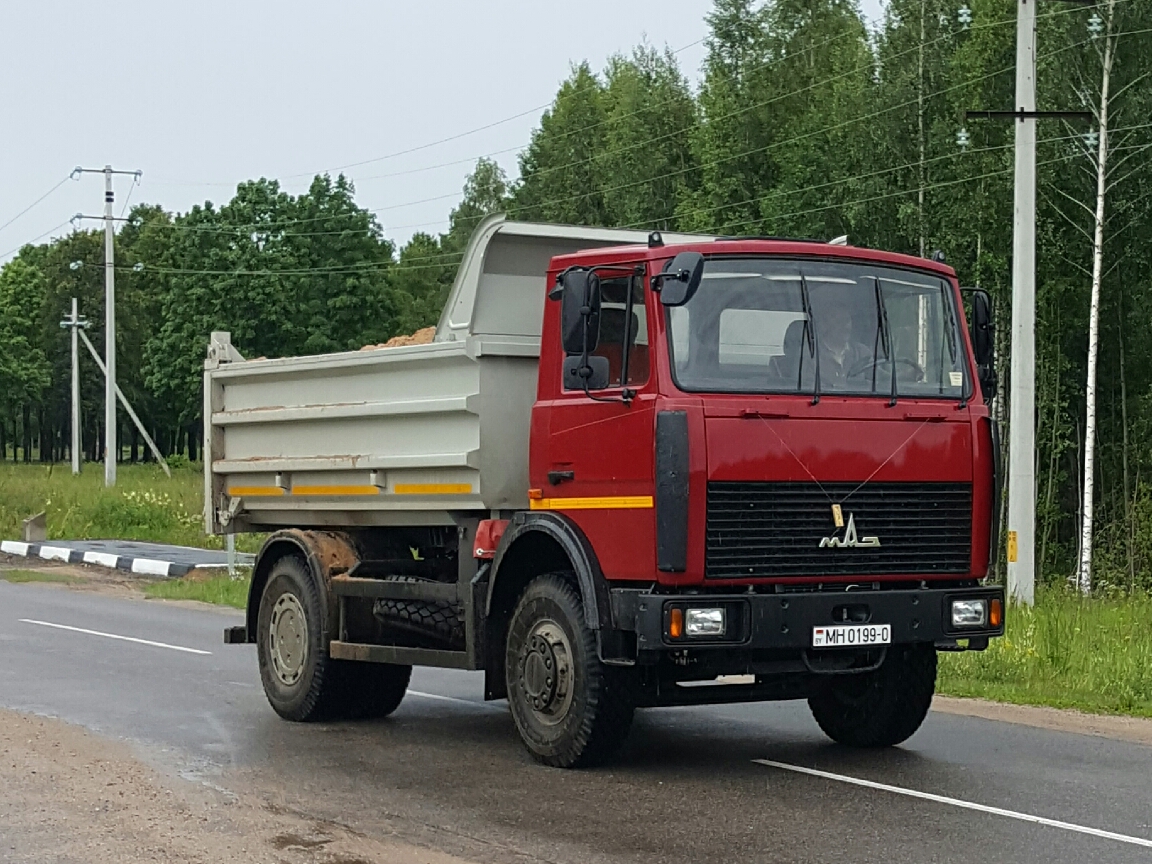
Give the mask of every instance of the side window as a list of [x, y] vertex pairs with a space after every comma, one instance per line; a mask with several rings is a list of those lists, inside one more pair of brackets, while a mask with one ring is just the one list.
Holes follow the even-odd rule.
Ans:
[[[640, 387], [648, 381], [650, 370], [649, 343], [647, 329], [646, 302], [643, 280], [626, 277], [602, 279], [599, 341], [593, 356], [606, 358], [609, 368], [608, 387]], [[628, 293], [630, 285], [632, 290], [632, 306], [630, 320], [627, 307]], [[622, 381], [626, 357], [627, 359], [627, 381]]]

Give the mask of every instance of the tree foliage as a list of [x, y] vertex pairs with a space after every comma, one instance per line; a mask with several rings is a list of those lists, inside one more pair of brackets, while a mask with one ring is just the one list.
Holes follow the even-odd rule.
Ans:
[[[963, 118], [966, 109], [1008, 109], [1014, 101], [1015, 0], [967, 0], [973, 19], [965, 25], [951, 0], [888, 0], [884, 21], [870, 32], [855, 0], [716, 0], [707, 19], [707, 50], [697, 85], [691, 85], [675, 53], [645, 45], [609, 59], [602, 71], [576, 61], [518, 159], [518, 177], [509, 179], [493, 161], [479, 159], [442, 234], [418, 233], [397, 249], [343, 177], [317, 177], [307, 192], [294, 197], [269, 178], [242, 183], [229, 201], [172, 215], [157, 205], [137, 206], [117, 237], [121, 384], [169, 448], [193, 442], [200, 422], [202, 351], [211, 330], [226, 329], [247, 356], [277, 356], [353, 349], [436, 322], [473, 231], [487, 214], [503, 211], [515, 219], [652, 229], [828, 238], [847, 233], [852, 243], [914, 254], [943, 250], [963, 281], [990, 290], [1000, 311], [998, 339], [1002, 377], [1012, 374], [1008, 353], [1012, 204], [1012, 124]], [[1128, 0], [1117, 5], [1105, 258], [1101, 300], [1096, 524], [1102, 587], [1152, 581], [1152, 532], [1140, 520], [1152, 498], [1152, 266], [1152, 135], [1152, 2]], [[1040, 123], [1037, 303], [1037, 451], [1040, 559], [1049, 574], [1071, 573], [1076, 553], [1083, 447], [1094, 164], [1083, 123], [1050, 121]], [[11, 454], [30, 450], [29, 428], [40, 435], [40, 455], [62, 454], [68, 399], [67, 333], [57, 326], [74, 295], [94, 325], [103, 319], [102, 237], [79, 231], [44, 245], [27, 247], [0, 271], [0, 436]], [[1092, 8], [1053, 2], [1040, 7], [1037, 66], [1040, 108], [1096, 110], [1102, 45], [1088, 30]], [[82, 379], [86, 441], [96, 447], [102, 387], [90, 363]], [[102, 351], [102, 328], [88, 331]], [[1003, 397], [994, 410], [1007, 418]]]

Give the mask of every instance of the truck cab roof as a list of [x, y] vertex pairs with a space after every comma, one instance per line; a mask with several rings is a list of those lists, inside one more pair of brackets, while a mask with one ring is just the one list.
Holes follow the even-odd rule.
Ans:
[[955, 278], [955, 270], [946, 264], [915, 256], [815, 240], [779, 238], [715, 238], [694, 239], [657, 246], [641, 245], [617, 246], [557, 256], [552, 263], [558, 270], [573, 265], [584, 266], [642, 260], [665, 260], [685, 251], [696, 251], [707, 256], [769, 256], [849, 259], [936, 272], [947, 278]]

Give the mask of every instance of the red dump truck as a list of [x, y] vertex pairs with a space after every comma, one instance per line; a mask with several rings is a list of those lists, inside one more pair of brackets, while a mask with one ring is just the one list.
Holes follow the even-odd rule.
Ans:
[[1004, 628], [1004, 591], [985, 581], [998, 543], [999, 437], [987, 404], [995, 389], [991, 305], [985, 293], [971, 292], [969, 321], [954, 271], [943, 263], [831, 242], [693, 236], [516, 223], [495, 216], [477, 228], [431, 343], [310, 357], [244, 361], [223, 332], [213, 334], [205, 369], [206, 517], [209, 532], [268, 532], [255, 566], [245, 625], [226, 631], [226, 642], [256, 644], [264, 689], [273, 709], [288, 720], [385, 716], [401, 704], [414, 664], [483, 671], [486, 699], [504, 699], [527, 750], [545, 764], [569, 768], [605, 759], [624, 741], [636, 708], [805, 698], [823, 732], [842, 744], [864, 747], [894, 746], [916, 732], [931, 704], [938, 651], [983, 650]]

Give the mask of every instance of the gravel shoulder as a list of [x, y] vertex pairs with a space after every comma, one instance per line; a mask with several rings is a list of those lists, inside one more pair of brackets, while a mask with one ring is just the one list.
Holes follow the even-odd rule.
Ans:
[[78, 728], [53, 719], [0, 710], [0, 860], [16, 862], [110, 862], [116, 864], [143, 862], [227, 862], [297, 864], [464, 864], [466, 860], [398, 841], [371, 839], [338, 824], [313, 819], [284, 810], [255, 793], [226, 791], [161, 775], [139, 760], [122, 744], [106, 741]]
[[978, 699], [937, 696], [933, 699], [932, 711], [967, 716], [1049, 730], [1101, 737], [1152, 746], [1152, 720], [1125, 716], [1092, 714], [1071, 710], [1046, 707], [1013, 705]]

